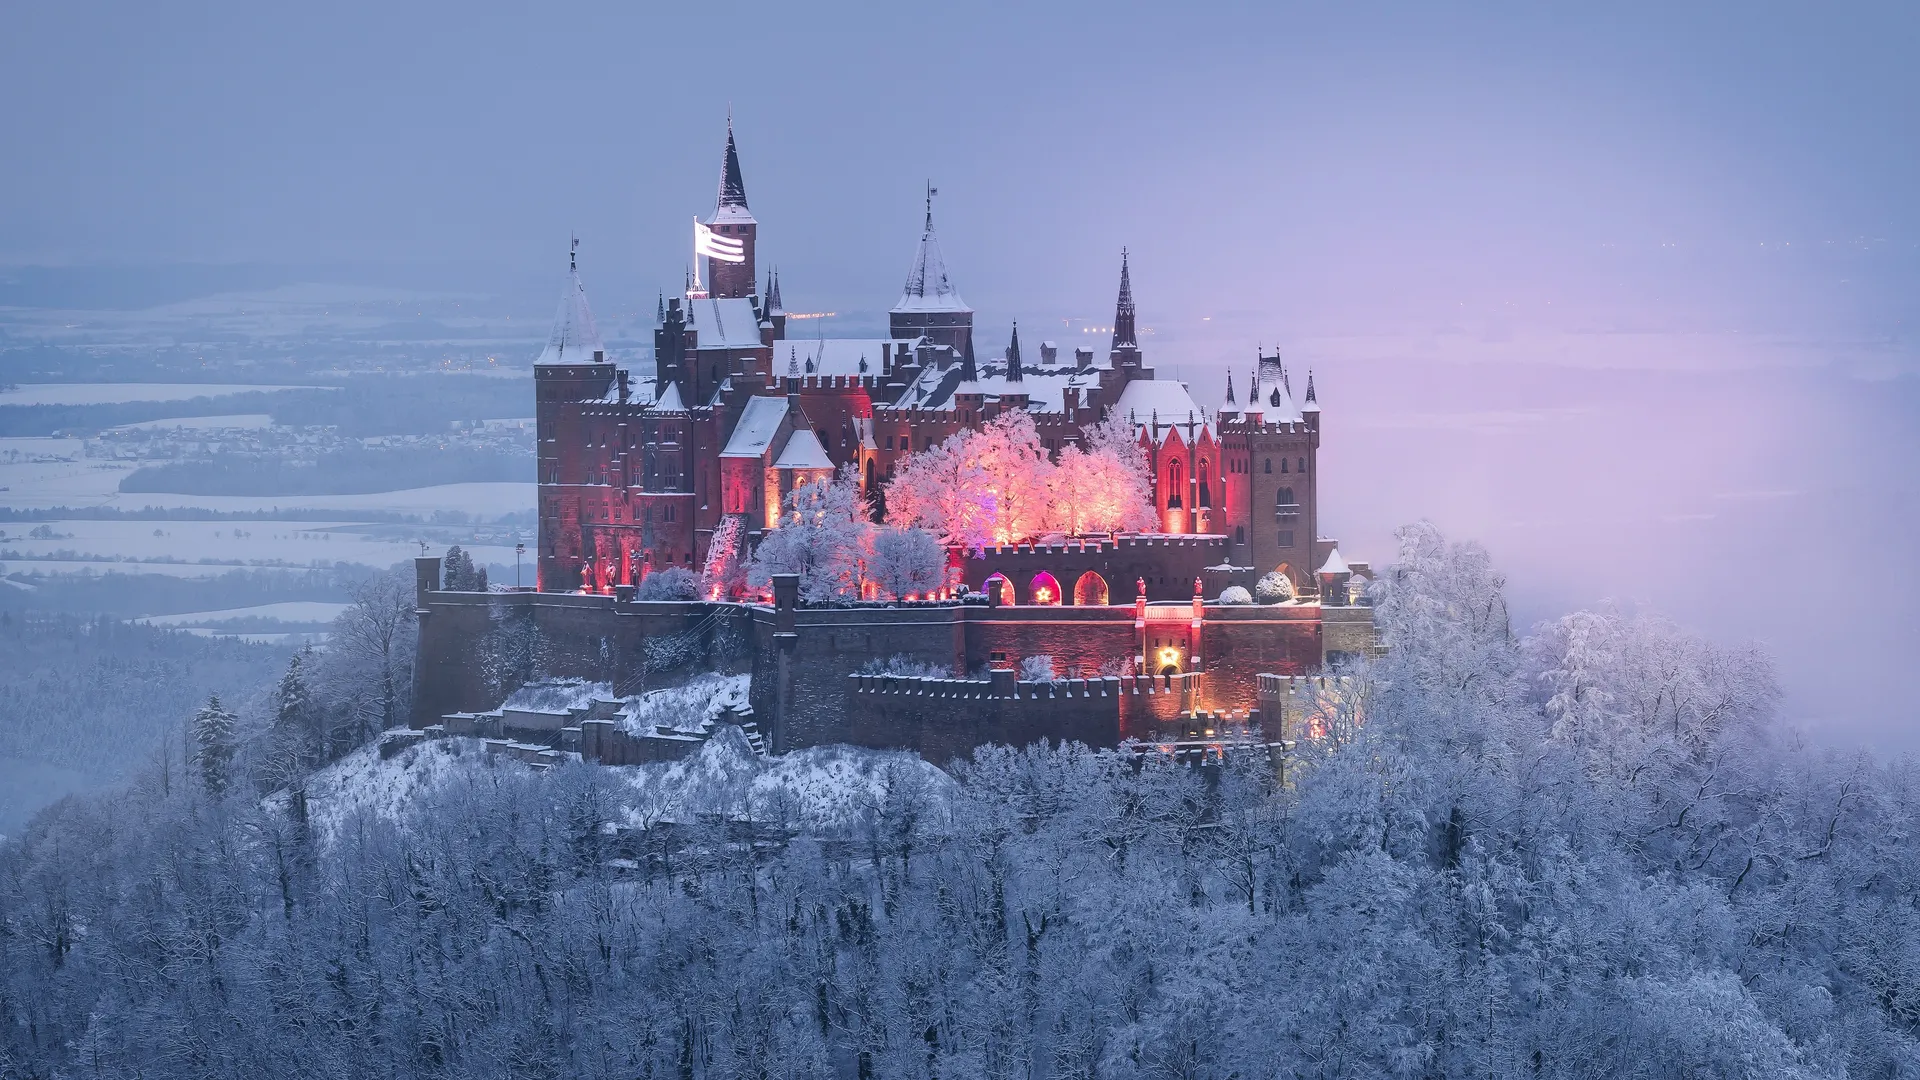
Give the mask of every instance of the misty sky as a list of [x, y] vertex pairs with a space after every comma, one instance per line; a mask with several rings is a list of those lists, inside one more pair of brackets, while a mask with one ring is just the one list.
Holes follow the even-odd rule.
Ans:
[[[1920, 10], [1913, 5], [1606, 5], [1544, 13], [1534, 5], [1254, 5], [1206, 10], [1179, 5], [321, 5], [8, 4], [1, 39], [0, 262], [234, 262], [443, 268], [484, 287], [553, 263], [576, 229], [609, 302], [678, 282], [688, 217], [711, 206], [726, 105], [735, 109], [752, 204], [789, 279], [789, 304], [884, 309], [905, 269], [926, 177], [937, 182], [947, 251], [974, 306], [1042, 318], [1097, 314], [1110, 303], [1115, 253], [1125, 244], [1140, 254], [1144, 308], [1166, 320], [1257, 309], [1273, 335], [1425, 321], [1447, 312], [1628, 320], [1657, 316], [1712, 329], [1845, 314], [1886, 322], [1888, 301], [1857, 281], [1842, 285], [1812, 256], [1835, 245], [1881, 245], [1911, 264], [1920, 222]], [[1699, 280], [1701, 265], [1740, 267], [1762, 295]]]
[[1423, 516], [1486, 544], [1509, 570], [1522, 622], [1608, 599], [1652, 605], [1722, 640], [1757, 639], [1779, 658], [1792, 716], [1827, 736], [1920, 746], [1907, 678], [1920, 635], [1920, 4], [1525, 4], [1193, 5], [361, 5], [12, 3], [0, 11], [0, 267], [258, 266], [261, 286], [319, 280], [479, 296], [541, 337], [573, 230], [595, 308], [637, 351], [657, 291], [679, 285], [690, 217], [712, 208], [729, 101], [766, 261], [780, 264], [788, 309], [841, 311], [829, 334], [877, 329], [905, 274], [929, 177], [948, 261], [991, 353], [1016, 317], [1025, 336], [1081, 341], [1071, 320], [1108, 320], [1121, 246], [1130, 247], [1150, 359], [1210, 400], [1228, 363], [1243, 372], [1262, 342], [1319, 371], [1327, 415], [1325, 518], [1356, 558], [1388, 559], [1393, 525]]

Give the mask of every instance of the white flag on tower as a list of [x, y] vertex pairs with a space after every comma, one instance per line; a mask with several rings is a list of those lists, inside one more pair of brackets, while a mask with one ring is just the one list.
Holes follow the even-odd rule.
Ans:
[[722, 262], [731, 263], [745, 263], [744, 241], [718, 235], [696, 218], [694, 222], [694, 248], [696, 256], [703, 255]]

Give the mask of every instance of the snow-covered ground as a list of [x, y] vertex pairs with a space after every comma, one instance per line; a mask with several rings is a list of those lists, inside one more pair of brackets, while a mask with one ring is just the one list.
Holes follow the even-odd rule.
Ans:
[[[202, 578], [213, 577], [244, 568], [230, 563], [155, 563], [60, 560], [0, 560], [0, 575], [39, 575], [52, 576], [67, 575], [144, 574], [183, 578]], [[320, 569], [295, 567], [292, 570], [310, 570], [315, 573], [326, 572]]]
[[[867, 750], [844, 746], [817, 747], [773, 758], [755, 756], [738, 728], [724, 727], [694, 755], [679, 763], [632, 766], [578, 766], [599, 769], [624, 787], [623, 819], [634, 828], [662, 822], [688, 823], [713, 814], [789, 824], [817, 831], [843, 831], [856, 824], [867, 810], [910, 790], [939, 808], [955, 786], [952, 778], [912, 753]], [[315, 775], [309, 786], [309, 807], [317, 824], [331, 836], [361, 812], [403, 823], [412, 812], [431, 812], [435, 803], [452, 800], [460, 783], [488, 787], [504, 773], [551, 783], [557, 773], [540, 773], [519, 762], [486, 753], [480, 740], [450, 738], [425, 742], [383, 761], [374, 747], [364, 747]]]
[[[426, 515], [445, 509], [490, 518], [513, 512], [531, 513], [536, 503], [534, 482], [476, 482], [440, 485], [387, 492], [341, 495], [237, 496], [191, 495], [161, 493], [111, 494], [105, 504], [133, 510], [149, 506], [160, 508], [202, 508], [219, 511], [251, 511], [283, 509], [367, 510]], [[65, 505], [92, 504], [68, 501]], [[63, 505], [56, 501], [38, 505]], [[17, 500], [8, 505], [22, 505]]]
[[272, 425], [271, 414], [254, 413], [165, 418], [123, 425], [110, 430], [116, 431], [174, 429], [216, 430], [229, 429], [265, 429]]
[[271, 619], [291, 623], [329, 623], [349, 604], [323, 601], [288, 601], [235, 608], [142, 617], [134, 621], [160, 626], [217, 628], [217, 624], [242, 619]]
[[[19, 553], [15, 571], [29, 571], [32, 558], [56, 555], [82, 562], [120, 563], [150, 560], [211, 561], [231, 565], [349, 563], [383, 568], [418, 555], [418, 545], [407, 535], [373, 535], [352, 531], [366, 526], [364, 522], [246, 521], [61, 520], [0, 525], [0, 549]], [[511, 565], [514, 557], [512, 545], [474, 545], [469, 548], [478, 559]], [[44, 527], [49, 535], [34, 537], [31, 532]], [[108, 568], [132, 571], [137, 568], [116, 565]]]
[[277, 392], [304, 389], [331, 389], [327, 387], [250, 384], [107, 383], [47, 383], [21, 385], [12, 390], [0, 390], [0, 406], [17, 405], [62, 405], [66, 406], [179, 401], [202, 397], [212, 398], [250, 392]]

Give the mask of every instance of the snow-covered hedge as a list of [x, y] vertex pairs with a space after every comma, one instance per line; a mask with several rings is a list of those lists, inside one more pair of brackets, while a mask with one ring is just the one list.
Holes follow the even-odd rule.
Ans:
[[1253, 603], [1252, 594], [1245, 588], [1237, 585], [1228, 587], [1219, 594], [1218, 603], [1224, 605], [1245, 605]]
[[1264, 604], [1282, 603], [1293, 598], [1295, 594], [1291, 580], [1284, 573], [1273, 571], [1266, 574], [1259, 579], [1253, 592], [1253, 599]]

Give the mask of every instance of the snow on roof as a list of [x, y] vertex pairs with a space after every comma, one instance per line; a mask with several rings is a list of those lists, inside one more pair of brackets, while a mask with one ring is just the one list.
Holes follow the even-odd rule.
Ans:
[[666, 411], [687, 411], [676, 383], [668, 382], [664, 391], [652, 403], [651, 407], [657, 410]]
[[570, 270], [557, 310], [553, 329], [548, 344], [535, 363], [542, 364], [575, 364], [595, 362], [596, 352], [604, 362], [605, 346], [591, 314], [577, 270]]
[[[890, 348], [911, 344], [911, 340], [834, 338], [830, 339], [789, 339], [783, 343], [789, 345], [790, 355], [798, 360], [802, 367], [801, 374], [856, 376], [862, 374], [881, 374], [884, 357]], [[866, 372], [859, 370], [862, 358], [866, 361]]]
[[719, 205], [705, 223], [710, 226], [723, 223], [730, 224], [757, 224], [757, 221], [745, 205]]
[[917, 248], [901, 298], [890, 311], [895, 312], [971, 312], [950, 281], [929, 216], [925, 230]]
[[689, 322], [697, 325], [698, 349], [735, 349], [762, 347], [758, 316], [750, 298], [705, 298], [688, 300]]
[[764, 455], [777, 433], [780, 425], [787, 412], [787, 402], [784, 397], [756, 396], [749, 400], [722, 453], [721, 457], [759, 457]]
[[1113, 407], [1120, 414], [1141, 425], [1150, 424], [1156, 415], [1161, 424], [1186, 423], [1190, 415], [1197, 423], [1208, 424], [1207, 413], [1197, 405], [1184, 383], [1175, 380], [1157, 379], [1136, 379], [1127, 384]]
[[831, 469], [833, 464], [813, 430], [807, 427], [796, 427], [775, 463], [775, 468], [790, 469]]
[[1351, 572], [1349, 565], [1344, 560], [1336, 547], [1330, 553], [1328, 557], [1317, 573], [1322, 574], [1343, 574]]

